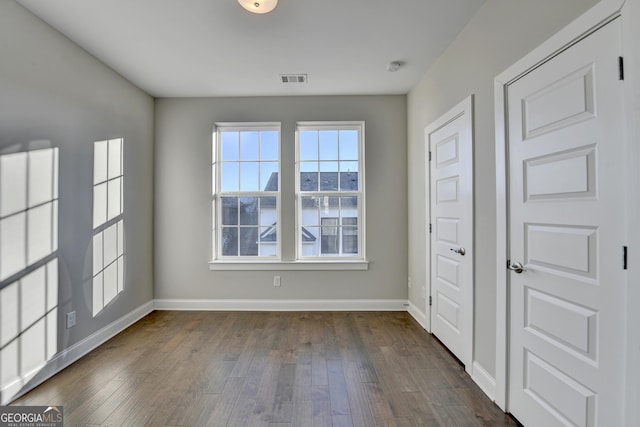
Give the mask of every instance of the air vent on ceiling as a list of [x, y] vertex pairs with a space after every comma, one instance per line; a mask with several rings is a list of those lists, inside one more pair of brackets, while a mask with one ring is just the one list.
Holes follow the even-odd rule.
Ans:
[[294, 83], [307, 83], [307, 74], [288, 74], [286, 75], [280, 75], [281, 82], [285, 84]]

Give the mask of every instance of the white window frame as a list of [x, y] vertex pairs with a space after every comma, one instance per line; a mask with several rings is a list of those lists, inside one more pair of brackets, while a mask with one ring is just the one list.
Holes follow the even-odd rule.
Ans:
[[[281, 221], [281, 178], [282, 174], [281, 153], [281, 145], [282, 135], [280, 122], [217, 122], [214, 126], [212, 136], [212, 186], [211, 190], [212, 198], [212, 253], [210, 265], [229, 263], [233, 264], [244, 263], [258, 263], [277, 262], [281, 261], [282, 232]], [[278, 191], [246, 191], [222, 192], [220, 188], [221, 158], [220, 132], [239, 132], [246, 131], [277, 131], [278, 135], [277, 161], [278, 165]], [[222, 254], [222, 205], [219, 201], [221, 197], [236, 197], [240, 198], [249, 197], [274, 197], [276, 201], [276, 256], [259, 255], [245, 256], [238, 255], [234, 256]], [[261, 234], [260, 228], [258, 234], [258, 240]], [[258, 227], [262, 226], [259, 222]]]
[[[366, 260], [366, 232], [365, 209], [365, 125], [364, 121], [347, 122], [343, 121], [310, 121], [296, 123], [295, 140], [295, 164], [296, 218], [296, 260], [317, 263], [353, 262], [358, 263]], [[358, 130], [358, 189], [354, 191], [323, 191], [300, 191], [300, 167], [301, 163], [300, 156], [300, 131], [321, 131], [323, 130]], [[342, 254], [342, 239], [340, 238], [339, 247], [340, 255], [303, 256], [302, 221], [302, 203], [303, 197], [356, 197], [357, 203], [358, 255]], [[321, 232], [318, 232], [318, 239], [321, 239]], [[338, 235], [342, 235], [341, 227]]]

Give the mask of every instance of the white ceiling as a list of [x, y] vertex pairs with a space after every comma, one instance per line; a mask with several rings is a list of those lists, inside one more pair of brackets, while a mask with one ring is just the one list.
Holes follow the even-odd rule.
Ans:
[[[152, 96], [165, 97], [374, 94], [407, 94], [486, 0], [281, 0], [273, 12], [263, 15], [249, 14], [234, 0], [16, 0], [25, 7]], [[308, 83], [283, 85], [280, 81], [279, 74], [308, 73]], [[395, 60], [403, 61], [405, 65], [394, 74], [386, 70], [387, 63]]]

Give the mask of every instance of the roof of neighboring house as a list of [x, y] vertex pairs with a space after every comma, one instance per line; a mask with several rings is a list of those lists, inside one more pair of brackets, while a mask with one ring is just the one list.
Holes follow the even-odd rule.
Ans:
[[[301, 172], [301, 191], [340, 191], [346, 191], [343, 197], [343, 207], [344, 205], [344, 198], [354, 198], [352, 202], [354, 207], [358, 204], [354, 196], [349, 195], [348, 191], [357, 191], [358, 187], [358, 183], [357, 172]], [[278, 190], [278, 173], [274, 171], [271, 175], [263, 191], [267, 192], [272, 191], [274, 192]], [[260, 197], [260, 208], [275, 208], [276, 204], [276, 198], [266, 194]], [[319, 202], [316, 197], [305, 197], [303, 200], [303, 207], [317, 207]], [[223, 197], [223, 207], [235, 207], [237, 202], [237, 197]], [[257, 201], [257, 197], [240, 197], [241, 210], [246, 205], [253, 204]], [[329, 197], [328, 203], [330, 207], [338, 207], [338, 197]], [[257, 205], [255, 208], [257, 213]]]
[[[260, 242], [274, 242], [277, 240], [277, 236], [276, 223], [273, 223], [270, 227], [265, 230], [260, 236]], [[312, 242], [316, 241], [316, 237], [304, 227], [302, 227], [302, 235], [303, 243], [308, 242]]]
[[[302, 191], [358, 191], [358, 172], [300, 172], [300, 183]], [[264, 191], [278, 191], [278, 172], [273, 172], [264, 188]]]

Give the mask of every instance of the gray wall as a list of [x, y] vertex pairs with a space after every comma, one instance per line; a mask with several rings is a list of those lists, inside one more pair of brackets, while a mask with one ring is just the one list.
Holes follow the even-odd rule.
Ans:
[[[59, 260], [58, 351], [63, 350], [153, 299], [152, 243], [153, 145], [153, 99], [135, 87], [13, 1], [0, 1], [0, 154], [40, 147], [59, 147]], [[124, 137], [124, 217], [127, 249], [125, 291], [96, 318], [92, 317], [92, 285], [85, 279], [92, 274], [92, 223], [93, 141]], [[64, 327], [65, 313], [73, 310], [77, 312], [77, 326], [68, 330]], [[33, 141], [43, 141], [34, 145]]]
[[[155, 299], [407, 299], [407, 205], [406, 96], [328, 96], [320, 97], [200, 98], [196, 99], [156, 99], [155, 197]], [[292, 171], [295, 157], [294, 134], [296, 121], [313, 120], [365, 120], [367, 256], [371, 262], [368, 271], [210, 271], [208, 263], [211, 253], [211, 134], [214, 122], [235, 121], [281, 121], [282, 166]], [[283, 258], [294, 256], [294, 173], [282, 173], [282, 205], [290, 208], [283, 211]], [[276, 289], [272, 284], [275, 274], [282, 276], [282, 286]]]
[[428, 248], [425, 241], [425, 205], [424, 128], [440, 116], [471, 94], [475, 94], [474, 136], [475, 140], [474, 165], [475, 193], [475, 304], [474, 359], [492, 376], [495, 370], [496, 290], [495, 251], [496, 239], [495, 210], [495, 163], [493, 78], [595, 4], [597, 0], [488, 0], [467, 25], [452, 44], [408, 95], [409, 215], [409, 274], [414, 284], [409, 295], [410, 301], [421, 310], [426, 310], [420, 291], [422, 286], [427, 285]]

